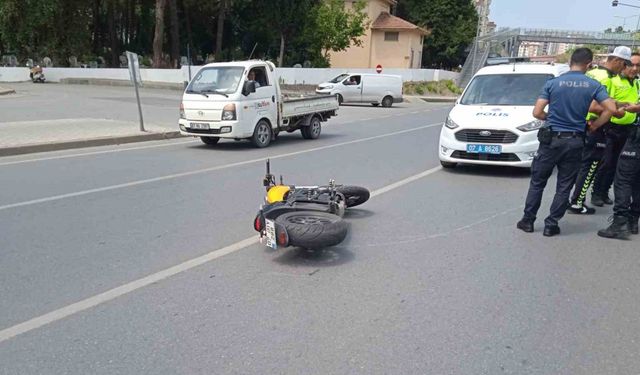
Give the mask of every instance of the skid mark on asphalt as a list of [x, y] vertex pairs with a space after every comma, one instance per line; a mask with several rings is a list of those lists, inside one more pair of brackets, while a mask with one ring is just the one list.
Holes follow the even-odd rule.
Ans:
[[[192, 269], [219, 258], [257, 244], [259, 240], [257, 235], [252, 236], [230, 245], [216, 250], [147, 276], [109, 290], [26, 321], [0, 331], [0, 343], [17, 336], [39, 328], [118, 298], [124, 295]], [[439, 171], [443, 168], [438, 166], [383, 187], [371, 192], [371, 199], [430, 175]]]

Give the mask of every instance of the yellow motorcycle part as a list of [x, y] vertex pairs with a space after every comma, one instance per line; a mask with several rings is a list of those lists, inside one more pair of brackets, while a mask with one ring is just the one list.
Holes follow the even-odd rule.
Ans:
[[290, 187], [289, 186], [281, 185], [277, 185], [270, 188], [267, 193], [267, 202], [270, 203], [280, 202], [285, 200], [286, 196], [286, 194], [290, 191]]

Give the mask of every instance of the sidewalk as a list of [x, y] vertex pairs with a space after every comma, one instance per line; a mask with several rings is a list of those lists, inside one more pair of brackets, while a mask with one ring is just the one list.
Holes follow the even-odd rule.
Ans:
[[119, 144], [174, 138], [181, 136], [175, 128], [153, 124], [145, 124], [145, 132], [139, 131], [139, 124], [135, 122], [89, 118], [74, 118], [72, 119], [42, 120], [13, 122], [0, 122], [0, 156], [5, 156], [77, 148]]
[[15, 93], [15, 90], [8, 88], [7, 88], [0, 86], [0, 95], [6, 95], [10, 94]]

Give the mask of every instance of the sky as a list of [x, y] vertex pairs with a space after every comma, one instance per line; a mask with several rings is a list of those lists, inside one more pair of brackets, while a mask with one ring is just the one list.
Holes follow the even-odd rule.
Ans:
[[[490, 18], [499, 27], [549, 28], [553, 29], [603, 31], [610, 27], [623, 26], [627, 29], [636, 29], [640, 8], [635, 8], [624, 6], [612, 7], [612, 0], [492, 0]], [[640, 6], [640, 0], [620, 0], [621, 3]], [[625, 19], [618, 17], [630, 17]]]

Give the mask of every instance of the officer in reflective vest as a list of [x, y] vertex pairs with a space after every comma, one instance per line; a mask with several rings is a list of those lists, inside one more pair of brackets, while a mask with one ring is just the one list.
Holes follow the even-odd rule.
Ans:
[[[634, 123], [628, 126], [628, 133], [627, 139], [620, 153], [616, 169], [614, 184], [614, 194], [615, 196], [613, 209], [614, 213], [611, 224], [606, 228], [597, 232], [599, 236], [607, 238], [626, 238], [629, 233], [638, 234], [638, 224], [640, 216], [640, 131], [638, 118]], [[632, 64], [636, 69], [636, 75], [640, 69], [640, 55], [635, 54], [632, 57]], [[636, 78], [633, 86], [636, 93], [640, 90], [640, 86], [639, 82]]]
[[[552, 203], [549, 216], [545, 220], [543, 235], [550, 237], [560, 233], [558, 222], [563, 216], [569, 205], [569, 196], [581, 163], [586, 125], [585, 118], [593, 101], [599, 102], [603, 110], [599, 117], [590, 124], [591, 130], [595, 130], [607, 123], [616, 109], [616, 102], [610, 99], [604, 86], [594, 79], [587, 77], [585, 73], [592, 62], [593, 52], [587, 48], [577, 48], [571, 56], [571, 70], [561, 76], [548, 80], [534, 106], [533, 117], [546, 122], [546, 126], [537, 132], [540, 145], [532, 163], [530, 187], [527, 194], [523, 218], [517, 224], [517, 228], [526, 232], [533, 232], [537, 213], [540, 207], [545, 186], [554, 169], [558, 168], [556, 193]], [[548, 104], [548, 113], [543, 110]]]
[[636, 83], [636, 77], [638, 73], [640, 65], [640, 55], [636, 54], [632, 54], [631, 59], [631, 65], [625, 68], [621, 74], [612, 79], [612, 86], [613, 94], [609, 95], [618, 102], [632, 104], [625, 108], [625, 114], [620, 118], [613, 117], [611, 120], [611, 125], [606, 132], [606, 146], [602, 160], [594, 179], [593, 186], [593, 190], [591, 202], [598, 207], [604, 204], [613, 204], [608, 193], [614, 180], [618, 159], [626, 141], [631, 125], [635, 123], [636, 119], [636, 113], [640, 111], [640, 107], [636, 105], [638, 102], [638, 93]]
[[[573, 193], [571, 197], [571, 205], [567, 212], [575, 214], [594, 214], [596, 209], [586, 206], [585, 202], [587, 193], [593, 182], [597, 170], [603, 157], [606, 146], [606, 142], [605, 129], [610, 125], [608, 124], [596, 130], [588, 132], [582, 157], [581, 166], [576, 179]], [[618, 75], [630, 62], [631, 54], [630, 48], [624, 46], [620, 46], [615, 48], [614, 52], [609, 55], [604, 65], [586, 72], [588, 76], [600, 82], [604, 86], [610, 97], [613, 97], [613, 90], [612, 79]], [[598, 117], [598, 113], [603, 109], [594, 104], [586, 119], [592, 121]], [[619, 110], [613, 115], [621, 117], [624, 116], [624, 110]]]

